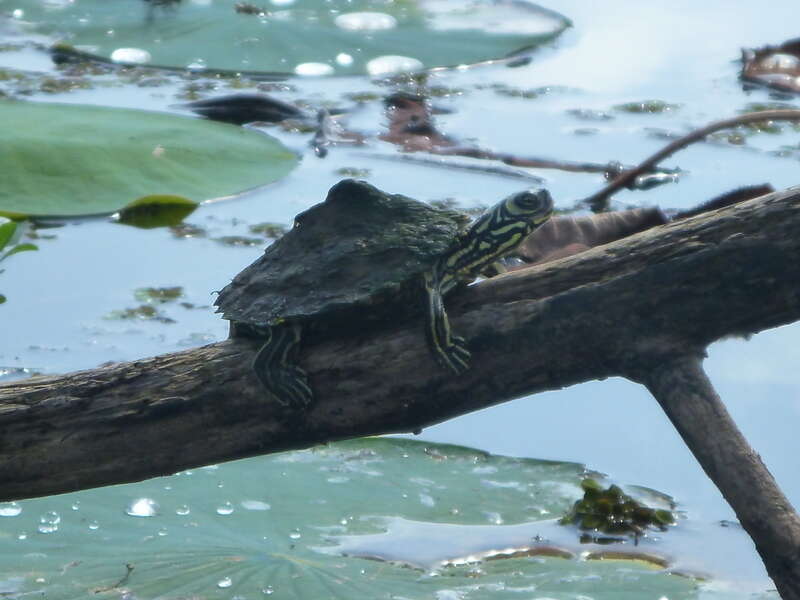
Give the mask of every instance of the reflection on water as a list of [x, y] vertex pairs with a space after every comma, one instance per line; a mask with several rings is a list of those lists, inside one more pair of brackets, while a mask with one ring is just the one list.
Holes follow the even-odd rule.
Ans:
[[[385, 517], [371, 520], [383, 529], [383, 533], [355, 535], [334, 535], [329, 538], [336, 545], [317, 548], [319, 552], [360, 557], [407, 565], [429, 571], [486, 560], [522, 556], [555, 556], [570, 560], [601, 560], [612, 556], [627, 560], [639, 560], [657, 568], [703, 580], [711, 578], [717, 582], [716, 591], [728, 590], [743, 594], [757, 593], [765, 590], [763, 572], [754, 562], [747, 547], [739, 543], [741, 532], [738, 526], [723, 526], [718, 523], [701, 523], [683, 520], [663, 534], [651, 533], [641, 538], [638, 544], [629, 543], [608, 545], [578, 543], [574, 528], [559, 525], [557, 519], [502, 526], [446, 524], [413, 521], [399, 517]], [[734, 551], [721, 553], [717, 550], [733, 545]]]

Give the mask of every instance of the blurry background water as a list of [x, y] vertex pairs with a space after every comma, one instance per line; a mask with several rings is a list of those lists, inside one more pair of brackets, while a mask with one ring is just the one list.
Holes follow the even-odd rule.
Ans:
[[[248, 226], [265, 222], [290, 224], [295, 213], [323, 199], [328, 188], [352, 168], [378, 187], [424, 200], [454, 199], [463, 208], [489, 204], [522, 186], [519, 180], [383, 160], [369, 154], [393, 155], [397, 149], [384, 142], [372, 141], [367, 148], [336, 148], [322, 161], [309, 152], [306, 135], [269, 128], [269, 132], [303, 156], [301, 164], [285, 179], [232, 200], [203, 206], [188, 218], [198, 234], [187, 238], [165, 229], [139, 230], [101, 220], [74, 222], [40, 232], [54, 237], [37, 241], [40, 250], [6, 262], [0, 282], [9, 301], [0, 308], [0, 372], [8, 379], [30, 373], [58, 373], [178, 350], [226, 338], [227, 326], [212, 310], [213, 294], [263, 250], [263, 244], [243, 245], [219, 241], [230, 236], [254, 237]], [[781, 42], [797, 35], [797, 5], [791, 0], [757, 3], [674, 0], [659, 2], [553, 0], [547, 5], [572, 19], [574, 26], [522, 68], [498, 66], [432, 74], [427, 85], [438, 90], [435, 104], [453, 111], [436, 117], [444, 132], [502, 152], [567, 159], [634, 164], [665, 144], [662, 133], [678, 133], [774, 99], [766, 89], [744, 90], [737, 78], [740, 48]], [[620, 481], [649, 486], [672, 494], [692, 518], [710, 523], [735, 517], [644, 387], [617, 378], [520, 399], [429, 428], [418, 438], [466, 445], [502, 454], [581, 462]], [[744, 339], [723, 340], [710, 348], [706, 368], [734, 418], [796, 506], [800, 504], [800, 439], [795, 432], [800, 410], [800, 326], [792, 325]], [[798, 144], [798, 132], [786, 126], [780, 134], [749, 136], [745, 144], [699, 143], [666, 162], [689, 171], [677, 183], [646, 192], [621, 192], [614, 204], [686, 208], [738, 186], [769, 181], [778, 189], [798, 183], [797, 158], [776, 156], [772, 151]], [[34, 96], [30, 99], [173, 111], [183, 84], [177, 81], [155, 88], [125, 85]], [[359, 76], [332, 79], [294, 78], [286, 89], [271, 92], [283, 100], [350, 105], [349, 93], [387, 94], [387, 88]], [[180, 286], [189, 308], [172, 302], [158, 308], [174, 322], [109, 320], [107, 314], [139, 304], [133, 293], [138, 288]], [[561, 209], [601, 187], [601, 176], [532, 169], [544, 179]], [[0, 67], [51, 70], [50, 62], [32, 50], [0, 53]], [[365, 104], [349, 120], [353, 128], [375, 133], [384, 119], [379, 100]], [[677, 106], [659, 113], [630, 113], [613, 107], [654, 98]], [[740, 546], [758, 570], [759, 561], [746, 534], [707, 550], [722, 556]], [[13, 8], [13, 0], [2, 0], [0, 9]], [[221, 82], [216, 93], [234, 92]], [[781, 98], [787, 106], [798, 106], [797, 100]]]

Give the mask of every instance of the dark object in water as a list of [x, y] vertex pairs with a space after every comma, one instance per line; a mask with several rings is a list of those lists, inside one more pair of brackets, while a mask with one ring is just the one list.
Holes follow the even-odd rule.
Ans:
[[574, 524], [580, 529], [592, 533], [580, 535], [580, 543], [606, 543], [621, 540], [617, 538], [607, 538], [599, 534], [609, 534], [613, 536], [634, 537], [635, 541], [649, 529], [663, 531], [676, 522], [671, 510], [651, 508], [624, 493], [622, 489], [613, 484], [605, 489], [595, 480], [586, 478], [581, 484], [584, 494], [583, 498], [575, 502], [570, 511], [558, 521], [563, 525]]
[[237, 2], [234, 7], [235, 12], [240, 14], [255, 15], [263, 15], [267, 12], [265, 9], [253, 4], [246, 2]]
[[182, 0], [142, 0], [146, 3], [147, 9], [145, 20], [148, 25], [153, 24], [156, 18], [157, 13], [164, 14], [174, 13]]
[[239, 125], [256, 121], [269, 122], [278, 122], [288, 119], [307, 119], [308, 115], [303, 111], [295, 106], [264, 94], [235, 94], [231, 95], [221, 96], [195, 101], [182, 105], [197, 114], [209, 119]]
[[[672, 169], [658, 169], [643, 173], [636, 177], [629, 183], [625, 187], [632, 190], [649, 190], [664, 184], [677, 182], [680, 174], [680, 170]], [[606, 180], [612, 181], [624, 173], [628, 170], [619, 161], [614, 161], [609, 163], [604, 174]]]
[[384, 102], [389, 120], [388, 132], [378, 137], [383, 140], [400, 146], [406, 151], [432, 151], [441, 147], [449, 147], [454, 145], [453, 141], [438, 130], [433, 120], [431, 108], [425, 96], [400, 91], [385, 97]]
[[782, 92], [800, 94], [800, 38], [796, 38], [775, 46], [767, 46], [756, 49], [742, 49], [742, 67], [740, 78], [745, 82], [763, 85]]

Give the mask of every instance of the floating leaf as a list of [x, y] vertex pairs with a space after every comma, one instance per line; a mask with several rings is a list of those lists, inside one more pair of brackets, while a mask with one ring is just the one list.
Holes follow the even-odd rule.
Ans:
[[264, 94], [234, 94], [225, 96], [218, 96], [188, 103], [183, 106], [197, 114], [213, 120], [240, 125], [255, 122], [278, 122], [290, 119], [304, 120], [311, 117], [295, 106]]
[[249, 232], [256, 234], [262, 234], [267, 238], [276, 239], [285, 234], [289, 229], [286, 225], [275, 223], [266, 222], [249, 226]]
[[377, 76], [398, 69], [467, 64], [494, 58], [503, 57], [523, 48], [528, 49], [553, 38], [570, 25], [566, 17], [532, 4], [510, 1], [464, 3], [454, 0], [403, 0], [389, 3], [381, 0], [307, 0], [295, 3], [237, 3], [219, 0], [174, 3], [134, 0], [88, 0], [60, 3], [57, 9], [39, 0], [19, 0], [14, 4], [40, 32], [59, 36], [75, 45], [90, 47], [99, 55], [124, 64], [146, 63], [198, 70], [205, 68], [318, 75], [369, 73]]
[[0, 251], [7, 245], [14, 235], [17, 229], [17, 224], [9, 219], [0, 216]]
[[184, 218], [193, 212], [199, 204], [182, 196], [161, 194], [145, 196], [134, 201], [119, 211], [117, 220], [121, 223], [142, 228], [153, 228], [163, 226], [175, 226], [182, 222]]
[[174, 286], [170, 287], [158, 287], [139, 288], [134, 291], [134, 296], [138, 301], [153, 304], [161, 304], [175, 301], [183, 296], [183, 288], [180, 286]]
[[[560, 520], [561, 524], [574, 524], [579, 528], [585, 530], [594, 530], [601, 533], [631, 536], [636, 539], [644, 533], [647, 528], [666, 530], [668, 525], [674, 524], [675, 520], [671, 511], [659, 508], [654, 509], [628, 495], [618, 485], [612, 485], [605, 489], [595, 480], [588, 478], [581, 483], [584, 494], [583, 498], [575, 502], [571, 510]], [[601, 537], [587, 536], [590, 541], [600, 541]]]
[[15, 254], [26, 251], [35, 251], [39, 249], [36, 245], [29, 243], [23, 243], [15, 246], [10, 250], [4, 254], [0, 260], [5, 259]]
[[220, 123], [144, 111], [76, 105], [46, 104], [0, 100], [0, 130], [5, 131], [0, 150], [0, 170], [3, 174], [3, 184], [0, 188], [0, 215], [69, 216], [110, 214], [123, 208], [134, 200], [151, 194], [183, 196], [200, 200], [229, 195], [279, 179], [295, 166], [297, 159], [277, 141], [262, 133]]
[[175, 323], [175, 320], [165, 316], [150, 304], [145, 304], [132, 308], [128, 308], [121, 310], [115, 310], [108, 314], [105, 318], [112, 320], [149, 320], [169, 324]]
[[[522, 528], [565, 510], [578, 493], [583, 468], [576, 464], [501, 457], [466, 448], [387, 438], [371, 438], [186, 471], [171, 477], [15, 503], [10, 517], [0, 517], [4, 539], [0, 549], [0, 590], [15, 598], [45, 597], [49, 600], [84, 600], [91, 597], [228, 600], [235, 598], [307, 598], [312, 599], [403, 598], [409, 600], [443, 598], [500, 600], [533, 597], [562, 597], [588, 594], [596, 600], [668, 597], [673, 600], [695, 597], [695, 583], [631, 561], [563, 559], [506, 552], [504, 560], [466, 561], [476, 547], [509, 548], [500, 541], [509, 529]], [[407, 568], [388, 561], [398, 552], [410, 557], [406, 564], [430, 564], [430, 568]], [[357, 558], [359, 539], [380, 561]], [[530, 544], [531, 533], [520, 530], [523, 542]], [[497, 520], [521, 525], [495, 527]]]
[[630, 113], [642, 113], [651, 114], [671, 112], [679, 109], [681, 105], [667, 102], [655, 99], [656, 100], [649, 100], [633, 102], [615, 105], [613, 110]]

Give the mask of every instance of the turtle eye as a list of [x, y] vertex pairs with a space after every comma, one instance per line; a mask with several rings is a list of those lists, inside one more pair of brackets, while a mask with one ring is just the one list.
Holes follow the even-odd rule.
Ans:
[[552, 200], [549, 193], [546, 189], [537, 189], [535, 190], [528, 190], [518, 193], [515, 198], [515, 202], [520, 209], [527, 212], [531, 212], [548, 211], [552, 209]]

